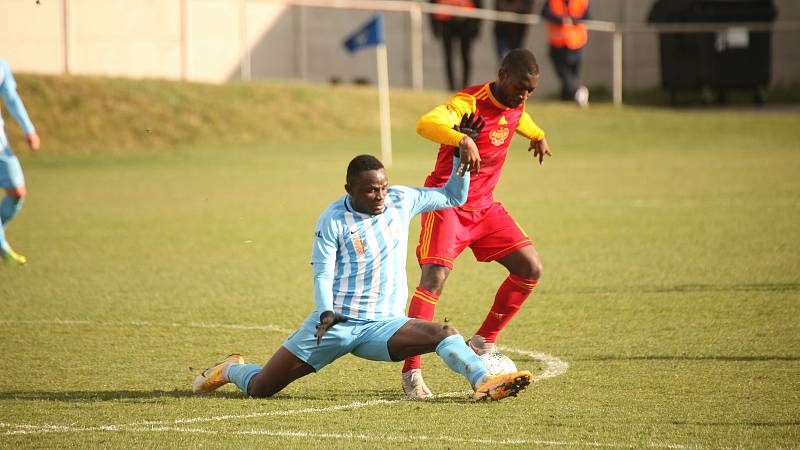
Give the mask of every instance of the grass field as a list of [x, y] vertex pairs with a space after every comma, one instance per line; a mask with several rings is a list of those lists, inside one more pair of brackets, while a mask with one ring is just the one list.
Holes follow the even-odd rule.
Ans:
[[[312, 308], [309, 256], [313, 224], [323, 208], [342, 193], [345, 165], [354, 154], [379, 151], [375, 125], [331, 130], [334, 140], [290, 130], [274, 141], [259, 135], [256, 143], [199, 143], [186, 147], [164, 140], [161, 148], [81, 152], [29, 155], [18, 145], [31, 193], [23, 211], [7, 230], [11, 243], [31, 261], [26, 267], [0, 267], [0, 351], [0, 447], [281, 448], [447, 447], [452, 448], [798, 448], [800, 438], [800, 116], [787, 114], [594, 107], [585, 112], [553, 104], [534, 105], [533, 115], [547, 131], [555, 155], [541, 168], [533, 163], [521, 140], [515, 141], [497, 196], [535, 239], [546, 271], [536, 293], [501, 336], [501, 343], [520, 367], [534, 370], [542, 378], [516, 399], [490, 404], [472, 404], [466, 384], [430, 355], [424, 359], [428, 384], [440, 396], [430, 401], [407, 401], [400, 393], [398, 364], [372, 363], [348, 356], [268, 400], [246, 400], [231, 386], [205, 398], [191, 395], [190, 383], [201, 368], [230, 351], [241, 351], [249, 361], [263, 362]], [[470, 336], [479, 325], [504, 274], [499, 265], [480, 264], [465, 253], [450, 279], [436, 315]], [[432, 166], [435, 148], [413, 134], [410, 112], [397, 120], [391, 183], [418, 185]], [[420, 271], [409, 257], [409, 285], [415, 286]], [[429, 94], [420, 114], [442, 95]], [[361, 103], [375, 110], [368, 95]]]

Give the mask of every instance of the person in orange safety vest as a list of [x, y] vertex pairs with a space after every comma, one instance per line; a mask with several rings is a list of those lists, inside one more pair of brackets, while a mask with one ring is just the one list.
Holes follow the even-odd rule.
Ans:
[[[457, 91], [470, 85], [470, 78], [473, 64], [472, 59], [472, 45], [479, 33], [481, 23], [480, 19], [452, 15], [442, 9], [430, 15], [431, 23], [434, 36], [442, 40], [444, 53], [444, 60], [448, 86], [451, 91]], [[430, 0], [431, 3], [461, 8], [469, 10], [483, 7], [481, 0]], [[453, 52], [455, 50], [461, 54], [461, 78], [456, 76]]]
[[576, 101], [580, 106], [584, 107], [588, 105], [589, 90], [584, 86], [578, 84], [578, 75], [583, 51], [588, 39], [587, 26], [582, 22], [590, 19], [589, 0], [545, 0], [541, 15], [548, 23], [548, 38], [550, 49], [550, 56], [562, 85], [561, 94], [561, 99], [567, 101]]

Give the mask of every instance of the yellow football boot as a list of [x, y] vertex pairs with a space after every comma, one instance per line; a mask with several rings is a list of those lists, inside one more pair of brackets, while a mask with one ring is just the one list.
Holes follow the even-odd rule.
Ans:
[[26, 257], [13, 251], [13, 250], [9, 249], [8, 251], [3, 253], [2, 257], [5, 263], [15, 265], [24, 265], [27, 261]]
[[497, 401], [510, 396], [515, 396], [529, 385], [533, 379], [532, 373], [528, 371], [518, 371], [518, 372], [498, 374], [488, 378], [479, 386], [475, 389], [474, 399], [482, 401]]
[[244, 360], [242, 356], [236, 352], [225, 357], [221, 362], [215, 363], [215, 365], [203, 371], [195, 380], [192, 386], [193, 393], [202, 393], [211, 392], [230, 382], [222, 376], [222, 371], [232, 364], [244, 364]]

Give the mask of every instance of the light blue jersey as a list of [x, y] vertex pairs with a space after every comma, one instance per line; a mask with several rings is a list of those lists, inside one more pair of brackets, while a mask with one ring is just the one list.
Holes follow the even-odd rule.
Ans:
[[[9, 67], [4, 59], [0, 58], [0, 96], [5, 103], [10, 113], [19, 124], [23, 131], [27, 134], [33, 133], [35, 129], [16, 90], [16, 82]], [[4, 128], [4, 121], [0, 113], [0, 151], [8, 147], [8, 143]]]
[[[318, 311], [331, 310], [353, 318], [373, 320], [383, 320], [405, 316], [408, 291], [405, 267], [407, 253], [408, 231], [411, 219], [419, 213], [461, 205], [466, 201], [469, 185], [469, 174], [462, 178], [453, 173], [446, 185], [440, 188], [414, 188], [402, 186], [389, 186], [383, 214], [373, 215], [361, 213], [352, 208], [350, 195], [346, 195], [332, 203], [320, 216], [316, 229], [311, 261], [314, 267], [315, 291], [315, 303]], [[453, 165], [454, 171], [458, 166], [457, 158]]]

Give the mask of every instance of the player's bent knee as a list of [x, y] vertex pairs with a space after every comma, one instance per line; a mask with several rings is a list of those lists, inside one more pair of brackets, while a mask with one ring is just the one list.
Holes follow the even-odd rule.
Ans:
[[449, 274], [450, 269], [444, 266], [432, 264], [422, 266], [421, 287], [436, 295], [440, 295]]
[[543, 267], [541, 262], [538, 257], [530, 256], [526, 258], [524, 263], [516, 275], [529, 279], [536, 280], [540, 279], [542, 275], [543, 271]]
[[458, 335], [460, 334], [457, 329], [449, 325], [445, 324], [443, 324], [439, 329], [439, 336], [440, 340], [442, 340], [454, 335]]

